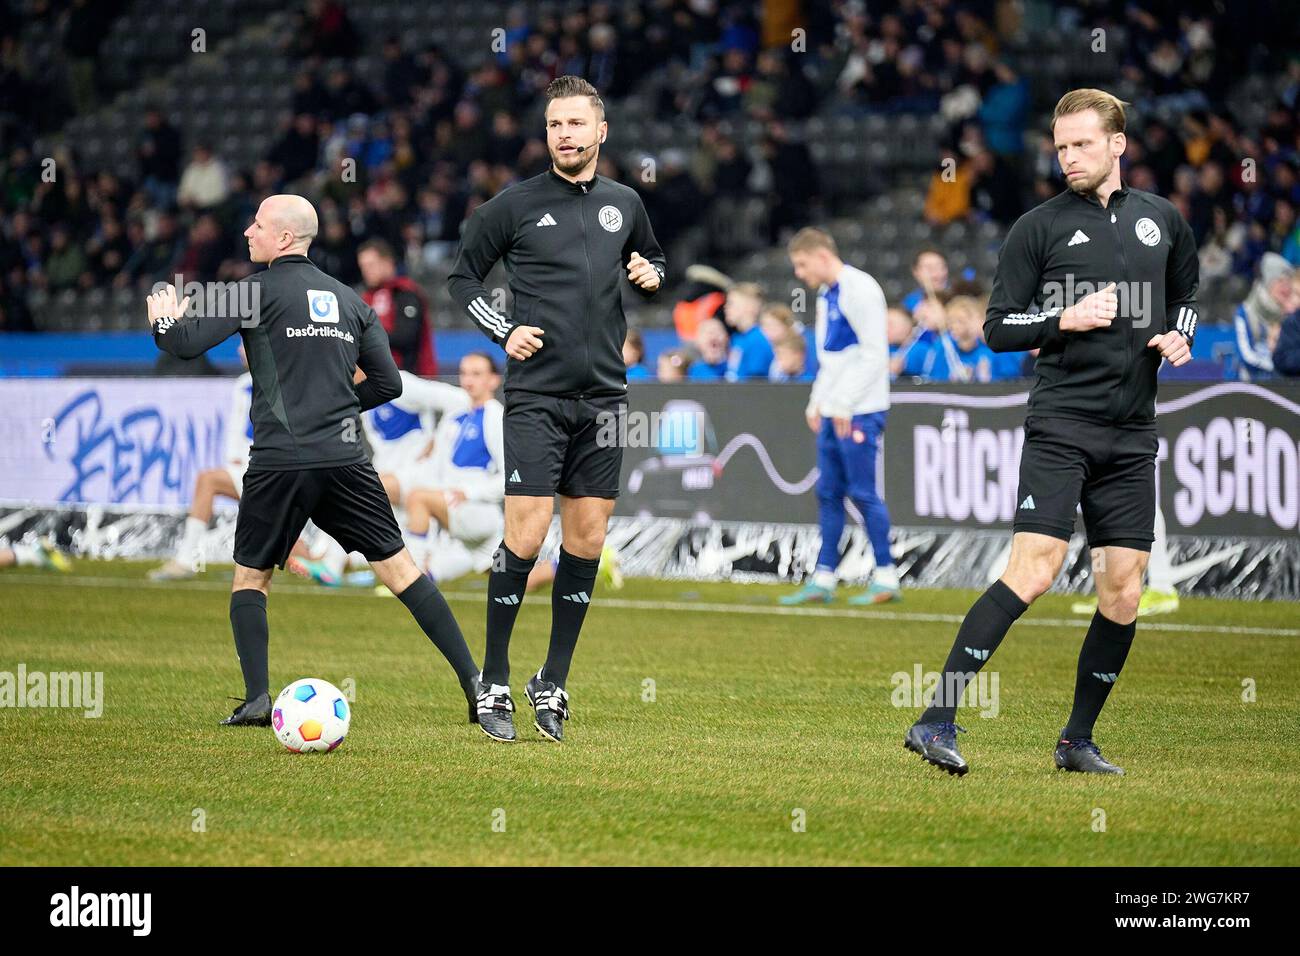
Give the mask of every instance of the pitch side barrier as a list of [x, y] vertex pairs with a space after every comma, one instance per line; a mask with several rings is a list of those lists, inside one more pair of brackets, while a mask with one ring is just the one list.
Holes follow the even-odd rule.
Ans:
[[[697, 579], [798, 580], [812, 569], [818, 548], [815, 439], [804, 418], [809, 385], [758, 383], [631, 384], [625, 409], [605, 423], [603, 439], [624, 445], [623, 487], [610, 532], [631, 575]], [[51, 532], [76, 552], [154, 558], [171, 552], [198, 472], [220, 464], [230, 393], [229, 379], [0, 379], [0, 538]], [[1162, 384], [1158, 404], [1158, 490], [1180, 591], [1225, 597], [1300, 599], [1300, 384], [1213, 383]], [[895, 559], [910, 586], [983, 587], [1003, 567], [1014, 510], [1028, 383], [982, 385], [896, 384], [877, 475], [895, 528]], [[862, 581], [871, 571], [871, 550], [859, 524], [851, 522], [842, 542], [842, 577]], [[1089, 589], [1090, 564], [1079, 526], [1057, 590]], [[227, 560], [233, 511], [222, 511], [208, 537], [210, 560]]]

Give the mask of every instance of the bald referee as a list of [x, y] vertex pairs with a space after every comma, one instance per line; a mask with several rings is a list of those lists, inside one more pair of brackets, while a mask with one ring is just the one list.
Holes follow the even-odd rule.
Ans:
[[[268, 268], [246, 280], [258, 284], [254, 318], [206, 316], [183, 318], [190, 299], [179, 302], [171, 285], [148, 297], [148, 315], [157, 347], [180, 358], [194, 358], [238, 332], [242, 337], [253, 381], [252, 402], [253, 444], [236, 526], [230, 618], [246, 689], [246, 699], [223, 724], [266, 726], [271, 720], [272, 701], [269, 694], [267, 597], [274, 569], [283, 566], [308, 518], [347, 550], [361, 552], [371, 564], [377, 578], [401, 599], [429, 638], [451, 663], [469, 700], [470, 721], [475, 720], [474, 692], [477, 668], [453, 615], [435, 585], [418, 571], [404, 545], [384, 489], [362, 446], [360, 413], [398, 397], [403, 390], [386, 335], [375, 314], [352, 289], [317, 269], [306, 254], [317, 231], [317, 213], [308, 201], [297, 195], [274, 195], [263, 201], [246, 233], [251, 261], [268, 263]], [[358, 368], [366, 377], [354, 385]]]

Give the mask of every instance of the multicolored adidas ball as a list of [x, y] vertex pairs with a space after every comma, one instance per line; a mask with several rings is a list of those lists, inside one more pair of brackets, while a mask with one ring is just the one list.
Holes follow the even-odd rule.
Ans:
[[351, 707], [341, 691], [329, 682], [315, 678], [304, 678], [291, 683], [282, 690], [274, 702], [272, 717], [272, 728], [277, 739], [289, 750], [297, 753], [332, 751], [342, 743], [350, 725]]

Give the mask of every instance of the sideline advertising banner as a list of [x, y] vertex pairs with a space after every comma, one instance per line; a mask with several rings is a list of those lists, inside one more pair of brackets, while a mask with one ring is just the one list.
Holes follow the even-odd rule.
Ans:
[[233, 378], [0, 379], [0, 500], [60, 504], [85, 503], [150, 507], [187, 505], [198, 472], [222, 464], [225, 418], [230, 412]]
[[[619, 514], [724, 521], [816, 523], [816, 442], [803, 417], [807, 387], [759, 384], [636, 386], [629, 388], [629, 438], [635, 437], [638, 420], [654, 436], [667, 436], [654, 447], [626, 447]], [[1158, 406], [1160, 503], [1170, 535], [1294, 537], [1300, 528], [1300, 387], [1228, 383], [1163, 385]], [[881, 457], [881, 486], [894, 527], [1009, 530], [1015, 512], [1019, 462], [1028, 393], [1024, 386], [912, 386], [895, 387]]]

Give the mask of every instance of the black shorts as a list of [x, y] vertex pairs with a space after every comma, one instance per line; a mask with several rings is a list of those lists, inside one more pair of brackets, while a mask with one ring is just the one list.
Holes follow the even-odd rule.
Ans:
[[1069, 540], [1074, 529], [1076, 510], [1081, 506], [1089, 547], [1120, 546], [1149, 552], [1153, 540], [1156, 506], [1155, 468], [1158, 440], [1155, 430], [1116, 427], [1067, 419], [1032, 416], [1026, 419], [1017, 497], [1018, 505], [1013, 527], [1015, 532], [1033, 532]]
[[620, 407], [626, 405], [626, 397], [617, 395], [580, 398], [564, 398], [528, 392], [512, 392], [507, 395], [503, 426], [505, 469], [505, 491], [506, 495], [589, 497], [618, 498], [623, 449], [618, 437], [617, 418]]
[[249, 470], [245, 476], [243, 494], [240, 500], [234, 543], [234, 559], [237, 565], [260, 570], [284, 566], [308, 519], [336, 540], [347, 552], [359, 551], [371, 562], [391, 557], [404, 549], [403, 539], [381, 481], [369, 461], [347, 465], [290, 471]]

